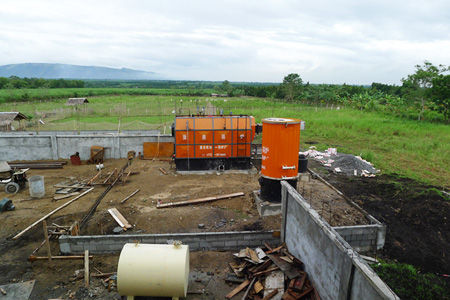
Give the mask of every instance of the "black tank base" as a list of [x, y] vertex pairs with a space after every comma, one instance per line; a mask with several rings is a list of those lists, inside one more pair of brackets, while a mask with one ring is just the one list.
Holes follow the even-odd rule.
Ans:
[[204, 158], [182, 159], [176, 158], [175, 163], [177, 171], [195, 171], [216, 170], [220, 171], [231, 170], [246, 170], [251, 169], [251, 157], [245, 157], [243, 158], [230, 158], [226, 159], [220, 158]]
[[[265, 201], [274, 202], [278, 203], [281, 202], [281, 180], [277, 180], [265, 178], [266, 177], [261, 177], [259, 178], [260, 188], [261, 186], [260, 197]], [[293, 179], [291, 180], [286, 180], [292, 187], [296, 188], [298, 179]]]

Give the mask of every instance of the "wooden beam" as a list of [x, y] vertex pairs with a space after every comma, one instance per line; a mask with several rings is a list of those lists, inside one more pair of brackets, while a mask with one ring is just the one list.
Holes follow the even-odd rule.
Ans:
[[103, 184], [106, 184], [113, 175], [114, 174], [117, 172], [117, 168], [115, 168], [113, 172], [111, 172], [108, 176], [103, 182]]
[[141, 190], [139, 189], [138, 189], [131, 194], [125, 198], [120, 202], [121, 204], [125, 202]]
[[70, 200], [64, 204], [55, 209], [39, 219], [12, 238], [14, 240], [19, 238], [20, 237], [29, 230], [58, 211], [69, 205], [80, 198], [94, 189], [93, 187], [92, 187], [81, 194]]
[[44, 235], [47, 247], [47, 253], [49, 262], [51, 262], [51, 252], [49, 240], [47, 228], [47, 224], [46, 220], [43, 220], [42, 223], [43, 225]]
[[85, 287], [89, 288], [89, 250], [85, 250], [84, 255], [84, 271]]
[[101, 174], [101, 170], [99, 170], [96, 175], [89, 180], [87, 184], [88, 185], [89, 185], [95, 181], [96, 178], [97, 180], [97, 177]]
[[[53, 256], [50, 258], [55, 259], [67, 260], [76, 259], [83, 259], [85, 258], [84, 255], [73, 255], [71, 256]], [[38, 256], [30, 255], [28, 259], [31, 262], [38, 260], [46, 260], [49, 258], [46, 256]], [[89, 255], [89, 259], [91, 259], [94, 257], [91, 255]]]
[[157, 204], [157, 208], [163, 208], [170, 207], [187, 205], [194, 204], [209, 202], [219, 200], [237, 197], [243, 196], [246, 195], [242, 192], [238, 192], [238, 193], [229, 194], [225, 195], [210, 197], [203, 198], [191, 200], [176, 202], [172, 202], [160, 204]]

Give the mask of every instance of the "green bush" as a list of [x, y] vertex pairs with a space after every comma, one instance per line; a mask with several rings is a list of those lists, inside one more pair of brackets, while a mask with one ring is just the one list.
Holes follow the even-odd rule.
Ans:
[[421, 273], [411, 265], [395, 263], [382, 263], [371, 266], [385, 283], [386, 282], [401, 299], [424, 300], [422, 299], [433, 300], [437, 300], [450, 299], [449, 284], [443, 279], [431, 273], [423, 274]]

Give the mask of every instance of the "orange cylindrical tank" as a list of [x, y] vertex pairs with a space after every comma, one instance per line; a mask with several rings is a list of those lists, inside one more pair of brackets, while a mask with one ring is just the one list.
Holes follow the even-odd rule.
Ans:
[[262, 146], [262, 151], [261, 174], [265, 178], [278, 180], [287, 179], [293, 179], [298, 177], [298, 156], [300, 140], [300, 125], [301, 121], [297, 119], [283, 118], [267, 118], [262, 120], [263, 127]]

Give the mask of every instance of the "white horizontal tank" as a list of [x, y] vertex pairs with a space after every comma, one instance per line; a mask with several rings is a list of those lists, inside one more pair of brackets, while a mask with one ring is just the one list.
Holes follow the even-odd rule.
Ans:
[[188, 285], [189, 269], [189, 247], [185, 245], [147, 244], [135, 244], [129, 243], [124, 245], [119, 258], [117, 274], [117, 286], [119, 294], [125, 296], [143, 296], [166, 297], [186, 297]]

